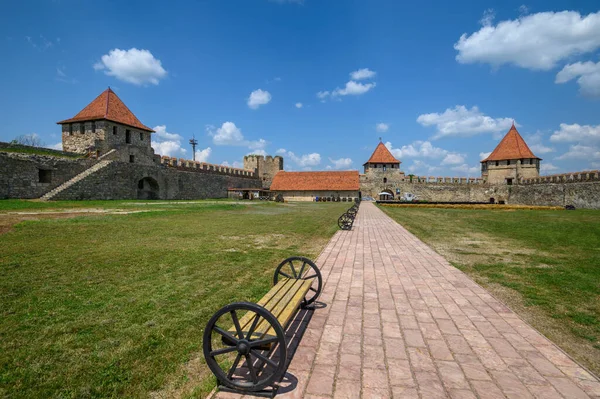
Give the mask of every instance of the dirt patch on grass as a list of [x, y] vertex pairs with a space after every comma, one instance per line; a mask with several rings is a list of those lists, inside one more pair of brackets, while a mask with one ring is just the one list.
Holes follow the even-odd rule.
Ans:
[[149, 212], [149, 210], [125, 210], [115, 209], [111, 210], [105, 209], [97, 209], [86, 209], [62, 211], [57, 210], [39, 211], [25, 211], [0, 213], [0, 235], [7, 233], [12, 230], [15, 225], [24, 221], [34, 221], [46, 219], [62, 219], [102, 214], [112, 214], [123, 215], [144, 212]]

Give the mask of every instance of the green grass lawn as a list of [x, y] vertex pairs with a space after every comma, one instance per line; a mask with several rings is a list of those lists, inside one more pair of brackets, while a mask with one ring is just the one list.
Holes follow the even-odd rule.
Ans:
[[460, 268], [508, 304], [535, 327], [596, 373], [600, 375], [600, 211], [585, 210], [563, 211], [429, 209], [397, 208], [381, 207], [385, 212]]
[[144, 397], [155, 391], [167, 392], [168, 396], [201, 397], [211, 390], [215, 382], [205, 366], [201, 353], [202, 331], [209, 317], [221, 306], [234, 301], [256, 301], [271, 287], [273, 269], [283, 259], [294, 254], [315, 258], [337, 229], [336, 220], [347, 204], [291, 204], [257, 203], [242, 205], [225, 202], [157, 202], [153, 205], [142, 205], [139, 201], [40, 203], [21, 201], [0, 201], [0, 217], [8, 211], [40, 209], [86, 207], [149, 209], [153, 212], [122, 215], [96, 215], [62, 219], [46, 219], [19, 223], [0, 238], [0, 396], [17, 398]]

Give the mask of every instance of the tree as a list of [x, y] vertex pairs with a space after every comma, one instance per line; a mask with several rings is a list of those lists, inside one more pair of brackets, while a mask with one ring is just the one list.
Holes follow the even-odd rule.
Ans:
[[35, 147], [40, 147], [44, 146], [44, 144], [40, 137], [35, 133], [31, 133], [33, 134], [28, 134], [19, 136], [12, 140], [10, 144], [16, 144]]

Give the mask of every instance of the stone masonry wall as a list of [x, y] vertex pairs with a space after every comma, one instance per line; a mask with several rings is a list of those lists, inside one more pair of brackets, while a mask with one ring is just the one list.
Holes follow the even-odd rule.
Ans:
[[[0, 152], [0, 199], [16, 198], [25, 199], [37, 198], [87, 169], [95, 163], [95, 160], [85, 159], [75, 159], [56, 156], [39, 155], [4, 152]], [[50, 182], [40, 182], [40, 170], [47, 171], [46, 177]]]
[[158, 184], [157, 199], [190, 199], [227, 198], [227, 188], [260, 188], [261, 185], [259, 179], [246, 177], [193, 172], [189, 172], [163, 166], [142, 165], [133, 163], [113, 162], [113, 163], [93, 174], [56, 195], [54, 200], [127, 199], [139, 198], [138, 185], [141, 179], [149, 178]]
[[600, 181], [589, 181], [585, 182], [555, 183], [546, 183], [519, 185], [510, 187], [510, 195], [509, 199], [511, 204], [537, 205], [558, 206], [573, 205], [577, 208], [600, 209]]

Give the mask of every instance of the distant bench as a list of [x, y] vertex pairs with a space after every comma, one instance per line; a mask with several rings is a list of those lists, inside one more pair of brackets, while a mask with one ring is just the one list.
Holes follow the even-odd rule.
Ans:
[[[314, 262], [304, 257], [290, 257], [281, 262], [275, 271], [272, 288], [258, 303], [241, 302], [231, 303], [218, 310], [209, 321], [204, 332], [203, 343], [203, 351], [207, 364], [219, 382], [221, 388], [244, 392], [257, 392], [273, 385], [272, 395], [277, 391], [273, 384], [281, 379], [284, 373], [287, 359], [287, 347], [285, 337], [285, 330], [298, 309], [312, 304], [320, 295], [323, 283], [321, 273]], [[221, 327], [231, 325], [228, 330]]]

